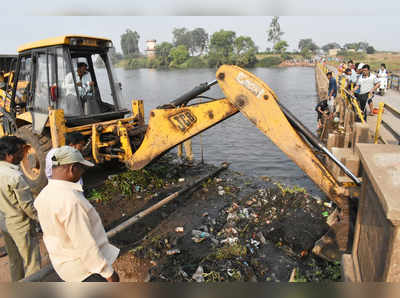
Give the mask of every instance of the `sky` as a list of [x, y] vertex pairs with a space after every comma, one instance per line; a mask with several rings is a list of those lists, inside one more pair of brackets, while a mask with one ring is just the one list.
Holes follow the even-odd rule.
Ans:
[[272, 44], [267, 41], [267, 31], [273, 15], [280, 16], [281, 29], [284, 33], [282, 39], [289, 43], [289, 50], [297, 49], [299, 39], [310, 38], [321, 47], [330, 42], [337, 42], [342, 45], [349, 42], [366, 41], [379, 50], [400, 51], [399, 33], [400, 27], [400, 0], [350, 0], [323, 1], [319, 0], [200, 0], [150, 0], [146, 1], [102, 0], [43, 0], [37, 1], [19, 0], [2, 5], [0, 23], [2, 30], [0, 46], [0, 54], [15, 54], [17, 47], [25, 43], [51, 37], [67, 34], [83, 34], [111, 38], [116, 48], [120, 52], [120, 37], [128, 28], [137, 31], [140, 36], [139, 49], [144, 52], [146, 40], [155, 39], [159, 42], [167, 41], [172, 42], [172, 29], [184, 27], [188, 29], [203, 28], [210, 34], [222, 29], [235, 31], [238, 36], [250, 36], [262, 52]]
[[[172, 32], [174, 28], [185, 27], [190, 30], [199, 27], [203, 28], [210, 34], [222, 29], [235, 31], [236, 35], [250, 36], [262, 52], [268, 47], [271, 47], [271, 43], [267, 41], [267, 32], [272, 16], [26, 16], [18, 18], [7, 16], [0, 19], [0, 28], [10, 28], [2, 32], [0, 47], [0, 54], [14, 54], [19, 46], [25, 43], [56, 36], [67, 34], [80, 34], [111, 38], [116, 48], [120, 52], [120, 37], [128, 28], [137, 31], [140, 36], [139, 48], [143, 52], [146, 46], [145, 41], [151, 39], [156, 39], [158, 43], [165, 41], [171, 42], [173, 38]], [[400, 18], [393, 16], [357, 16], [353, 17], [345, 16], [280, 16], [279, 21], [284, 34], [281, 38], [289, 43], [289, 50], [296, 49], [301, 38], [312, 38], [317, 45], [322, 46], [330, 42], [337, 42], [342, 45], [349, 42], [365, 41], [374, 46], [377, 50], [400, 51], [400, 43], [398, 36], [400, 28]]]
[[331, 16], [338, 15], [358, 16], [365, 15], [373, 16], [380, 15], [390, 15], [394, 16], [399, 15], [400, 1], [396, 0], [337, 0], [333, 1], [311, 0], [201, 0], [149, 0], [145, 1], [123, 0], [42, 0], [38, 1], [26, 0], [19, 0], [17, 1], [8, 1], [3, 5], [0, 13], [4, 15], [114, 15], [210, 15], [218, 16], [223, 15], [319, 15]]

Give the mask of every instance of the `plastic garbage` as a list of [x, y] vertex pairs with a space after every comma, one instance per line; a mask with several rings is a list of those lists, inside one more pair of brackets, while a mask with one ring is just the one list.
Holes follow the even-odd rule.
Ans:
[[203, 274], [204, 274], [204, 270], [202, 266], [199, 266], [196, 270], [194, 274], [192, 275], [192, 279], [199, 283], [204, 282], [205, 280]]
[[206, 238], [212, 236], [209, 233], [198, 230], [192, 230], [192, 236], [200, 238]]
[[226, 243], [230, 245], [232, 245], [238, 242], [238, 237], [229, 237], [225, 239], [220, 241], [222, 245], [223, 244]]
[[175, 232], [179, 233], [183, 233], [184, 231], [184, 227], [176, 227], [175, 230]]
[[171, 255], [180, 254], [181, 252], [180, 250], [176, 248], [177, 249], [171, 249], [166, 252], [167, 255]]

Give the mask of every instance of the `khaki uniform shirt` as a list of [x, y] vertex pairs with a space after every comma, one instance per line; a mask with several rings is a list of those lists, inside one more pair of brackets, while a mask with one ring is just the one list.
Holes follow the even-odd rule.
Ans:
[[29, 230], [31, 219], [37, 220], [37, 214], [33, 204], [33, 198], [29, 186], [25, 180], [18, 166], [12, 164], [4, 161], [0, 161], [0, 229], [11, 234], [15, 231], [20, 231], [25, 232]]
[[65, 281], [81, 281], [95, 273], [99, 274], [106, 278], [110, 277], [114, 271], [112, 265], [116, 259], [119, 253], [119, 249], [110, 244], [101, 221], [100, 217], [97, 212], [84, 196], [81, 184], [61, 180], [49, 179], [49, 183], [40, 193], [36, 199], [34, 204], [38, 212], [39, 218], [43, 233], [43, 239], [49, 254], [53, 267], [61, 278]]

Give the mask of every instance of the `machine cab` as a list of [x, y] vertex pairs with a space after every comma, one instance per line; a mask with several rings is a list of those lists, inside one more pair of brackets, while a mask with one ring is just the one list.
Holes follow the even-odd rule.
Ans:
[[[33, 130], [40, 133], [47, 121], [49, 108], [63, 110], [67, 126], [72, 126], [88, 124], [98, 121], [105, 121], [122, 117], [130, 111], [121, 108], [121, 89], [120, 84], [117, 80], [109, 56], [109, 51], [113, 43], [108, 39], [80, 36], [64, 36], [56, 38], [44, 40], [22, 46], [18, 49], [19, 55], [16, 70], [12, 98], [18, 110], [32, 113]], [[88, 66], [78, 68], [79, 64]]]

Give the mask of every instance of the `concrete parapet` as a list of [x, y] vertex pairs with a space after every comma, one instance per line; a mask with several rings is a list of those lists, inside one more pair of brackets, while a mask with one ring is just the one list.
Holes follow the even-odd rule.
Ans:
[[353, 152], [356, 152], [356, 144], [361, 143], [373, 143], [373, 139], [369, 131], [369, 127], [367, 123], [356, 122], [353, 126], [354, 133], [353, 134], [352, 144]]
[[363, 282], [373, 281], [400, 282], [400, 201], [398, 197], [400, 190], [400, 147], [395, 145], [358, 144], [357, 149], [361, 160], [363, 176], [363, 184], [359, 204], [352, 254], [350, 259], [347, 255], [342, 263], [343, 269], [345, 280]]
[[316, 86], [318, 95], [320, 99], [320, 100], [327, 99], [328, 95], [328, 80], [326, 76], [326, 75], [321, 68], [317, 65], [315, 68], [316, 82]]
[[[354, 153], [352, 149], [350, 148], [342, 148], [332, 147], [331, 150], [332, 154], [344, 164], [354, 175], [358, 176], [359, 172], [359, 163], [360, 161], [358, 155]], [[345, 176], [345, 174], [334, 162], [330, 161], [328, 164], [329, 169], [336, 179], [337, 179], [342, 176]]]

